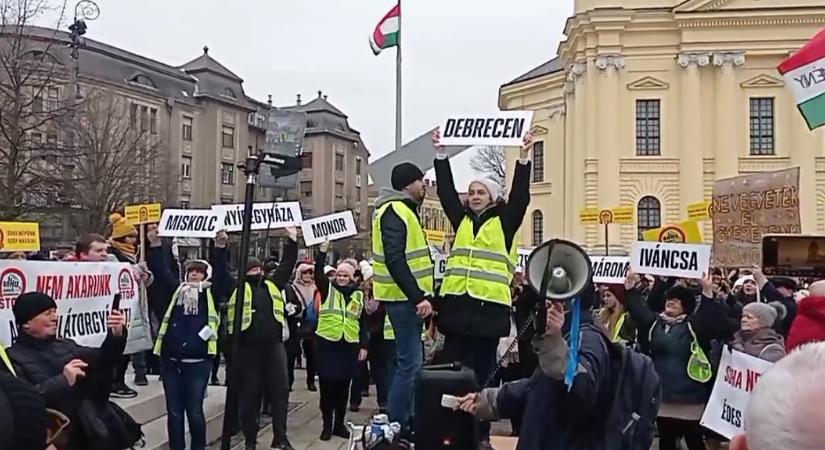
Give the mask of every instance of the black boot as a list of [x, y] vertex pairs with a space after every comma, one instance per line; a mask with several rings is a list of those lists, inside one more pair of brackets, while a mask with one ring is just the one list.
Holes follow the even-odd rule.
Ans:
[[146, 373], [142, 371], [138, 372], [139, 371], [136, 371], [134, 377], [134, 384], [137, 386], [146, 386], [148, 385], [148, 381], [146, 377]]
[[350, 433], [347, 427], [342, 423], [338, 423], [333, 427], [332, 434], [339, 437], [346, 439], [349, 439], [350, 435]]
[[324, 441], [328, 441], [331, 439], [332, 433], [333, 413], [331, 409], [329, 410], [322, 409], [322, 432], [320, 436], [320, 440]]

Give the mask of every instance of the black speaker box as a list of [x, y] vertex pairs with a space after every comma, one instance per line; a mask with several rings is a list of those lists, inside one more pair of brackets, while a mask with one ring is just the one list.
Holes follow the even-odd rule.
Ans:
[[415, 414], [414, 419], [415, 443], [416, 449], [431, 450], [477, 450], [477, 445], [475, 441], [476, 423], [472, 415], [462, 411], [457, 411], [441, 406], [442, 394], [461, 396], [478, 390], [474, 372], [468, 368], [429, 369], [425, 366], [419, 373], [416, 381], [415, 394]]

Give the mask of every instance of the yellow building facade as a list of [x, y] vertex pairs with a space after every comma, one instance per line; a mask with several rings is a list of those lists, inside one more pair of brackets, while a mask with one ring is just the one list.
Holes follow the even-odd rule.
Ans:
[[[635, 207], [636, 224], [609, 225], [610, 242], [628, 248], [642, 230], [685, 220], [687, 205], [710, 199], [714, 180], [750, 173], [800, 166], [800, 211], [803, 232], [825, 232], [825, 132], [808, 130], [775, 67], [825, 26], [825, 0], [575, 0], [574, 15], [568, 18], [556, 58], [500, 87], [499, 107], [503, 110], [534, 110], [533, 130], [538, 144], [534, 162], [531, 204], [521, 230], [525, 247], [553, 237], [566, 237], [595, 250], [604, 245], [604, 226], [580, 224], [579, 213], [583, 208]], [[512, 174], [516, 151], [507, 152], [508, 174]], [[710, 222], [703, 223], [705, 240], [711, 242]]]

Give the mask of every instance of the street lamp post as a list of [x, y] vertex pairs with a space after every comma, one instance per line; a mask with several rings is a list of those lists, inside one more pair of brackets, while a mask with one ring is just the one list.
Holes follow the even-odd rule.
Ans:
[[70, 45], [73, 64], [72, 82], [75, 87], [75, 98], [80, 99], [80, 89], [78, 81], [79, 77], [79, 49], [82, 44], [81, 37], [86, 34], [87, 28], [86, 21], [92, 21], [97, 19], [100, 14], [100, 10], [97, 4], [91, 0], [81, 0], [76, 4], [74, 14], [74, 19], [72, 23], [69, 27], [71, 41]]

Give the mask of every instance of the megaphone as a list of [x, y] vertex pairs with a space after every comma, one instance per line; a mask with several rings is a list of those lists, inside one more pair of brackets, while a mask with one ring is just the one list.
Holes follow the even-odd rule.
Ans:
[[[537, 292], [539, 297], [555, 302], [561, 302], [574, 298], [584, 291], [589, 286], [592, 275], [592, 267], [588, 254], [576, 243], [560, 239], [553, 239], [542, 244], [534, 249], [527, 259], [527, 279], [529, 286]], [[543, 334], [546, 324], [546, 301], [538, 301], [536, 305], [535, 331], [537, 335]]]

